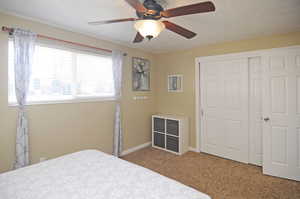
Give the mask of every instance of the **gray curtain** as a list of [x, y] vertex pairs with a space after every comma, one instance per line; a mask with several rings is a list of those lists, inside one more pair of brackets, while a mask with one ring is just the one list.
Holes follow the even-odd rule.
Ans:
[[122, 94], [122, 78], [123, 58], [123, 53], [120, 51], [113, 51], [112, 55], [113, 67], [114, 82], [115, 90], [116, 103], [115, 120], [114, 132], [113, 149], [113, 155], [117, 157], [121, 156], [123, 138], [121, 122], [121, 110], [120, 101]]
[[31, 67], [33, 61], [34, 47], [35, 49], [36, 34], [29, 31], [24, 30], [20, 29], [14, 29], [12, 36], [13, 36], [14, 48], [14, 59], [15, 81], [15, 90], [18, 107], [17, 133], [16, 136], [16, 159], [14, 165], [14, 169], [16, 169], [29, 165], [29, 154], [28, 131], [28, 122], [26, 117], [25, 108], [30, 79]]

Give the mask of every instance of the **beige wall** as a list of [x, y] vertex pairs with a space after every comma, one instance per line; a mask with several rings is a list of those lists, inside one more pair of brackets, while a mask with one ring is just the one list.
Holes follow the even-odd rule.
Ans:
[[[40, 157], [53, 158], [68, 153], [84, 149], [98, 149], [110, 153], [112, 148], [113, 123], [115, 104], [112, 100], [104, 102], [99, 102], [68, 104], [36, 105], [28, 107], [28, 113], [30, 125], [30, 143], [31, 159], [33, 163], [38, 162]], [[19, 27], [30, 29], [38, 33], [64, 39], [101, 47], [113, 49], [119, 49], [129, 54], [125, 59], [124, 78], [125, 85], [123, 92], [124, 96], [122, 102], [123, 112], [124, 144], [124, 148], [127, 149], [150, 141], [151, 131], [150, 117], [154, 110], [154, 79], [152, 79], [152, 92], [138, 93], [131, 91], [131, 57], [135, 56], [147, 58], [152, 61], [152, 77], [155, 77], [155, 70], [156, 66], [152, 54], [124, 47], [79, 34], [66, 31], [38, 23], [2, 14], [0, 14], [0, 25]], [[10, 169], [14, 160], [16, 121], [16, 108], [7, 106], [7, 76], [8, 34], [0, 31], [0, 172], [6, 171]], [[136, 95], [146, 95], [150, 99], [135, 101], [131, 98]]]
[[[187, 115], [190, 119], [190, 147], [196, 147], [195, 118], [195, 58], [197, 57], [239, 52], [280, 47], [295, 45], [300, 45], [300, 32], [293, 33], [280, 35], [266, 36], [248, 40], [229, 42], [205, 46], [184, 51], [161, 54], [157, 55], [157, 75], [156, 81], [159, 86], [157, 89], [156, 98], [156, 110], [159, 112], [174, 114], [182, 114]], [[167, 74], [184, 74], [184, 93], [167, 93]]]
[[[122, 105], [123, 109], [124, 149], [126, 149], [151, 141], [150, 118], [151, 114], [158, 112], [187, 115], [190, 119], [190, 146], [194, 148], [196, 144], [195, 135], [195, 94], [194, 90], [195, 72], [195, 57], [229, 53], [295, 45], [300, 45], [300, 32], [241, 41], [223, 43], [206, 46], [184, 51], [161, 54], [152, 54], [124, 47], [79, 34], [66, 31], [46, 25], [6, 15], [0, 13], [0, 25], [24, 27], [39, 33], [59, 38], [111, 49], [120, 49], [129, 54], [125, 59], [124, 84]], [[75, 151], [94, 148], [110, 153], [112, 148], [113, 121], [115, 104], [113, 101], [99, 102], [68, 104], [36, 105], [27, 107], [30, 125], [30, 141], [31, 159], [33, 163], [38, 162], [40, 157], [52, 158]], [[0, 173], [10, 169], [14, 160], [16, 121], [16, 108], [7, 106], [7, 53], [8, 37], [7, 33], [0, 32]], [[131, 87], [131, 56], [148, 58], [152, 63], [151, 92], [140, 93], [132, 92]], [[184, 93], [167, 93], [167, 74], [184, 74]], [[146, 95], [149, 99], [136, 101], [131, 98], [136, 95]]]

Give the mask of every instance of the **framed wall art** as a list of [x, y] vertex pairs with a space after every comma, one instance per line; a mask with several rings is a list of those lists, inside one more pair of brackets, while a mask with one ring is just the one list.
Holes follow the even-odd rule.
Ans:
[[134, 57], [132, 59], [132, 83], [133, 91], [150, 91], [150, 61], [146, 59]]
[[183, 75], [168, 75], [168, 92], [183, 92]]

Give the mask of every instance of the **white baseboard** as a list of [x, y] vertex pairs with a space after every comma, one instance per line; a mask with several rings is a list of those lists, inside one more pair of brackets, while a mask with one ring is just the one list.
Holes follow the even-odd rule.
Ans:
[[147, 143], [142, 144], [132, 148], [126, 150], [121, 153], [121, 156], [123, 156], [127, 155], [131, 153], [147, 147], [150, 146], [151, 146], [151, 142], [147, 142]]
[[189, 151], [195, 152], [199, 153], [199, 152], [196, 148], [190, 147], [189, 146]]

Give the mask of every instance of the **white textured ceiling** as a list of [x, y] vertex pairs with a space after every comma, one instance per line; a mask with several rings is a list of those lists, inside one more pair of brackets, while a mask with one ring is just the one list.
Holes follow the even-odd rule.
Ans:
[[[172, 22], [192, 30], [198, 34], [195, 38], [188, 40], [178, 35], [167, 30], [164, 30], [159, 37], [149, 42], [145, 41], [139, 44], [132, 43], [136, 33], [133, 27], [133, 22], [95, 26], [88, 25], [87, 22], [92, 21], [122, 18], [135, 17], [135, 11], [123, 0], [22, 0], [0, 0], [0, 10], [10, 13], [34, 19], [83, 33], [95, 36], [99, 38], [117, 42], [124, 45], [154, 52], [164, 52], [190, 48], [197, 46], [220, 42], [238, 40], [264, 35], [289, 32], [300, 30], [300, 0], [212, 0], [216, 7], [216, 12], [212, 13], [200, 14], [179, 17], [168, 19]], [[195, 3], [202, 2], [201, 0], [158, 0], [167, 8], [171, 8]]]

